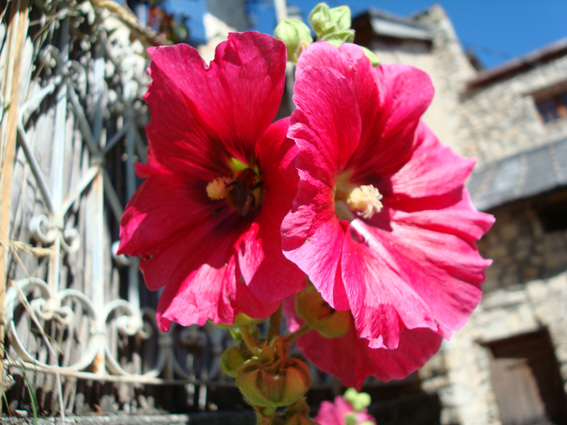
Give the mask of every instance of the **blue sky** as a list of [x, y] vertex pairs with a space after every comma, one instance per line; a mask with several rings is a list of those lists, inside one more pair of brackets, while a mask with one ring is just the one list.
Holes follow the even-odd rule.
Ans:
[[[493, 67], [508, 60], [522, 55], [558, 40], [567, 37], [567, 0], [438, 0], [449, 16], [462, 43], [465, 48], [472, 47], [486, 67]], [[372, 7], [405, 17], [428, 8], [435, 1], [423, 0], [326, 0], [330, 7], [334, 7], [346, 4], [350, 6], [354, 15]], [[275, 22], [274, 10], [269, 1], [258, 1], [254, 8], [255, 12], [253, 17], [256, 24], [254, 29], [271, 33]], [[204, 0], [170, 0], [174, 10], [183, 10], [187, 12], [202, 13]], [[305, 17], [318, 2], [310, 0], [288, 0], [288, 5], [298, 6], [303, 10]], [[193, 27], [193, 34], [198, 35], [199, 27]], [[192, 24], [198, 24], [196, 17]]]

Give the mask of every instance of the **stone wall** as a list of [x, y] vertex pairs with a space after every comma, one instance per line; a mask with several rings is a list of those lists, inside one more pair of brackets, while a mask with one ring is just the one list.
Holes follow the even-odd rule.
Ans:
[[532, 93], [567, 80], [567, 55], [547, 63], [540, 64], [530, 70], [479, 89], [463, 94], [460, 117], [461, 123], [458, 130], [460, 139], [470, 141], [464, 147], [463, 152], [468, 156], [476, 156], [481, 163], [497, 160], [545, 143], [567, 137], [567, 120], [563, 119], [548, 123], [544, 123], [540, 120]]

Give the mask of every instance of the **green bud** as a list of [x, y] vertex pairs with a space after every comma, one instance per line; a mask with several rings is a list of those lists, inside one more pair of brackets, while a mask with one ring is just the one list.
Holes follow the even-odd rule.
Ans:
[[327, 4], [323, 3], [319, 3], [310, 13], [308, 19], [309, 23], [313, 29], [319, 40], [326, 34], [335, 30], [335, 25], [331, 21], [331, 17], [330, 10]]
[[345, 43], [353, 43], [355, 35], [355, 30], [344, 30], [346, 31], [334, 32], [330, 33], [324, 36], [321, 40], [325, 41], [334, 46], [337, 47]]
[[370, 61], [373, 66], [376, 66], [380, 64], [380, 61], [378, 57], [369, 49], [365, 47], [361, 46], [363, 51], [365, 55]]
[[370, 421], [364, 421], [364, 422], [359, 425], [375, 425], [375, 423]]
[[313, 42], [310, 30], [305, 24], [298, 20], [294, 19], [288, 19], [280, 22], [277, 26], [274, 33], [274, 37], [283, 41], [286, 44], [288, 60], [296, 62], [302, 51]]
[[347, 333], [351, 325], [350, 313], [347, 311], [337, 311], [331, 308], [323, 299], [317, 290], [312, 286], [296, 294], [296, 311], [300, 318], [326, 338], [333, 338], [343, 336]]
[[336, 30], [341, 31], [349, 30], [351, 27], [351, 12], [349, 6], [339, 6], [329, 10], [330, 17], [330, 21], [335, 25]]
[[344, 397], [351, 405], [355, 411], [360, 412], [367, 408], [371, 403], [371, 398], [369, 394], [363, 392], [359, 393], [353, 388], [350, 388], [345, 391]]
[[236, 346], [231, 346], [224, 351], [221, 357], [220, 364], [221, 370], [232, 377], [236, 377], [237, 373], [240, 368], [249, 357], [246, 352], [242, 350]]
[[348, 36], [348, 40], [342, 42], [352, 42], [354, 39], [354, 32], [351, 28], [351, 14], [349, 6], [342, 6], [330, 9], [325, 3], [319, 3], [311, 12], [308, 19], [316, 34], [318, 40], [325, 40], [335, 45], [338, 40], [345, 36], [339, 36], [331, 37], [332, 34], [337, 33], [352, 33], [352, 36]]
[[[299, 359], [289, 358], [284, 358], [273, 364], [266, 364], [258, 359], [253, 359], [246, 362], [239, 370], [236, 378], [237, 386], [245, 397], [253, 404], [258, 406], [275, 407], [287, 406], [294, 403], [304, 396], [311, 383], [309, 372], [306, 364]], [[277, 363], [277, 367], [273, 366]]]
[[345, 422], [345, 425], [358, 425], [358, 421], [357, 416], [356, 414], [351, 412], [352, 413], [349, 413], [345, 414], [344, 418]]

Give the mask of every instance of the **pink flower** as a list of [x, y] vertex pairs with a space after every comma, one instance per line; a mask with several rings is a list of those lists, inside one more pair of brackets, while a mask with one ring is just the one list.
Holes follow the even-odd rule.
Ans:
[[160, 327], [166, 331], [172, 320], [184, 325], [203, 324], [207, 321], [230, 324], [238, 312], [263, 319], [273, 313], [282, 298], [304, 286], [304, 274], [282, 255], [280, 225], [293, 200], [298, 177], [292, 163], [297, 149], [287, 137], [288, 119], [273, 123], [283, 93], [286, 50], [284, 43], [269, 36], [254, 32], [245, 32], [232, 35], [217, 47], [215, 60], [208, 67], [193, 47], [182, 45], [148, 49], [152, 61], [149, 71], [153, 81], [146, 96], [152, 118], [146, 129], [149, 141], [148, 163], [137, 166], [138, 174], [146, 179], [130, 201], [122, 219], [120, 253], [143, 257], [140, 265], [149, 289], [156, 290], [165, 286], [156, 310]]
[[[360, 391], [366, 376], [373, 376], [383, 381], [389, 381], [393, 379], [402, 379], [422, 367], [429, 358], [438, 351], [443, 337], [428, 329], [404, 329], [401, 333], [398, 346], [394, 349], [380, 348], [371, 348], [368, 340], [357, 336], [353, 318], [350, 314], [347, 319], [349, 323], [348, 330], [345, 335], [332, 338], [326, 338], [316, 331], [312, 331], [304, 335], [297, 340], [296, 345], [301, 351], [304, 357], [312, 362], [319, 370], [331, 374], [339, 379], [344, 386], [353, 387]], [[292, 332], [297, 330], [305, 323], [297, 316], [292, 297], [284, 301], [284, 311], [288, 328]]]
[[[367, 413], [366, 409], [361, 412], [356, 412], [348, 401], [341, 396], [337, 396], [333, 402], [325, 401], [322, 402], [318, 413], [314, 420], [321, 425], [365, 425], [376, 424], [375, 419]], [[346, 419], [350, 415], [350, 420]]]
[[386, 65], [373, 68], [358, 46], [344, 45], [337, 49], [325, 43], [315, 43], [303, 53], [298, 62], [294, 98], [297, 108], [292, 115], [289, 136], [294, 139], [299, 149], [296, 164], [299, 171], [300, 183], [292, 208], [282, 223], [282, 239], [285, 255], [305, 271], [326, 302], [335, 310], [351, 310], [358, 338], [365, 339], [368, 348], [384, 348], [395, 351], [401, 362], [405, 362], [403, 352], [412, 349], [416, 340], [434, 333], [447, 338], [463, 325], [480, 300], [484, 270], [491, 262], [480, 257], [475, 243], [492, 225], [494, 217], [475, 211], [464, 184], [475, 161], [463, 158], [441, 144], [420, 118], [434, 96], [431, 81], [425, 73], [410, 66]]

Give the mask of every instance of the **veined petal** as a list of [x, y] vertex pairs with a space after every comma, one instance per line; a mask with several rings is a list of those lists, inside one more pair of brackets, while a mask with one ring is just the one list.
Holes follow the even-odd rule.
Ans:
[[240, 220], [226, 208], [212, 217], [208, 217], [205, 221], [196, 223], [192, 226], [163, 241], [164, 242], [153, 247], [148, 246], [140, 262], [140, 267], [144, 275], [146, 284], [150, 290], [156, 290], [165, 285], [179, 286], [188, 275], [192, 273], [205, 263], [216, 269], [220, 269], [228, 260], [234, 251], [234, 247], [241, 233], [250, 225]]
[[326, 184], [313, 181], [304, 180], [299, 183], [299, 190], [295, 200], [293, 210], [287, 214], [282, 223], [282, 246], [285, 256], [299, 266], [310, 278], [315, 287], [322, 293], [324, 299], [334, 308], [338, 310], [345, 310], [349, 308], [348, 302], [341, 279], [340, 263], [341, 251], [337, 250], [345, 236], [345, 229], [335, 215], [334, 210], [333, 194]]
[[273, 124], [268, 130], [257, 145], [257, 158], [262, 170], [264, 197], [261, 208], [255, 221], [239, 241], [238, 259], [244, 280], [254, 294], [261, 299], [268, 302], [278, 301], [296, 292], [305, 285], [305, 274], [293, 263], [285, 258], [282, 252], [280, 227], [284, 217], [291, 208], [299, 179], [294, 164], [297, 148], [291, 140], [286, 137], [290, 119], [283, 119]]
[[382, 233], [372, 232], [361, 220], [354, 220], [349, 227], [349, 236], [344, 239], [343, 251], [341, 264], [345, 289], [349, 299], [350, 308], [354, 317], [359, 337], [367, 339], [371, 347], [378, 348], [397, 349], [400, 339], [400, 334], [404, 328], [428, 328], [436, 332], [438, 327], [426, 304], [414, 290], [409, 280], [408, 271], [404, 266], [405, 257], [400, 257], [397, 251], [392, 252], [391, 239], [384, 243]]
[[[169, 243], [177, 234], [209, 220], [212, 214], [218, 207], [207, 198], [205, 189], [206, 183], [196, 178], [192, 179], [187, 178], [187, 172], [185, 176], [177, 174], [153, 174], [142, 184], [128, 203], [121, 221], [119, 254], [126, 253], [130, 255], [147, 257], [156, 253], [157, 247], [163, 243]], [[144, 170], [151, 170], [146, 165]]]
[[[368, 376], [374, 376], [383, 381], [389, 381], [393, 379], [402, 379], [421, 367], [435, 353], [439, 350], [442, 338], [434, 332], [424, 329], [402, 329], [399, 336], [400, 341], [396, 349], [389, 350], [384, 348], [371, 348], [367, 339], [358, 337], [354, 323], [354, 319], [351, 319], [351, 326], [345, 336], [333, 338], [325, 338], [314, 330], [298, 339], [297, 346], [302, 352], [303, 356], [308, 359], [318, 368], [339, 378], [343, 385], [347, 387], [354, 387], [360, 390], [364, 380]], [[293, 299], [289, 298], [285, 300], [283, 309], [290, 331], [294, 331], [302, 325], [301, 319], [297, 317], [293, 304]]]
[[293, 139], [300, 149], [297, 161], [297, 167], [319, 177], [328, 174], [333, 175], [343, 170], [346, 163], [358, 145], [360, 137], [360, 118], [353, 89], [346, 78], [332, 68], [316, 67], [310, 67], [303, 70], [295, 84], [293, 98], [297, 107], [291, 117], [291, 125], [289, 137]]
[[[175, 92], [180, 101], [175, 103], [178, 107], [182, 102], [186, 102], [185, 110], [190, 111], [209, 137], [209, 144], [203, 147], [216, 150], [215, 144], [219, 144], [232, 156], [244, 161], [254, 152], [255, 144], [261, 135], [273, 120], [278, 110], [284, 86], [286, 48], [282, 42], [267, 35], [255, 32], [231, 33], [227, 42], [220, 43], [217, 47], [214, 60], [207, 67], [195, 48], [185, 45], [177, 45], [150, 49], [149, 53], [153, 60], [151, 74], [154, 80], [159, 71], [160, 78], [167, 79], [170, 88], [169, 92]], [[154, 87], [150, 91], [150, 101]], [[187, 144], [193, 140], [185, 140]], [[161, 101], [158, 107], [162, 107]]]
[[465, 158], [458, 155], [450, 148], [441, 143], [422, 120], [415, 132], [415, 147], [405, 165], [387, 180], [391, 185], [391, 193], [383, 193], [387, 198], [389, 194], [395, 198], [422, 198], [430, 196], [437, 196], [461, 188], [474, 166], [475, 160]]
[[[230, 294], [235, 292], [237, 283], [237, 277], [235, 273], [235, 259], [231, 256], [225, 265], [218, 267], [205, 263], [196, 270], [190, 273], [180, 285], [167, 285], [160, 297], [157, 308], [157, 316], [158, 324], [161, 330], [167, 331], [172, 321], [184, 326], [195, 324], [202, 326], [208, 320], [218, 323], [232, 324], [235, 314], [230, 302]], [[214, 286], [210, 282], [222, 282]]]

